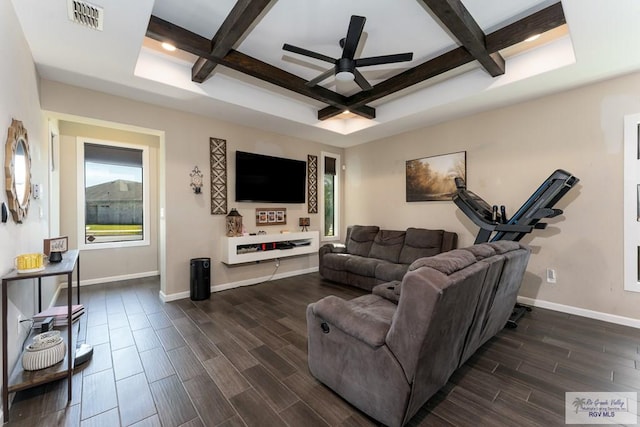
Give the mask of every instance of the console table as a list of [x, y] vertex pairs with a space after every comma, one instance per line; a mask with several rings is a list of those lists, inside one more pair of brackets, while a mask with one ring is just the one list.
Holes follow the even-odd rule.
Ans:
[[234, 237], [222, 237], [221, 260], [224, 264], [230, 265], [244, 263], [257, 262], [265, 260], [317, 253], [319, 246], [319, 231], [309, 231], [307, 232], [299, 232], [276, 234], [264, 234]]
[[39, 306], [41, 303], [41, 279], [45, 277], [63, 275], [67, 275], [67, 297], [68, 319], [71, 319], [72, 309], [72, 295], [73, 291], [72, 282], [73, 271], [77, 269], [78, 299], [79, 304], [80, 273], [79, 250], [69, 250], [63, 254], [63, 260], [59, 263], [46, 263], [45, 268], [41, 271], [30, 273], [20, 273], [14, 270], [2, 278], [2, 303], [3, 375], [2, 393], [3, 403], [3, 414], [4, 422], [9, 421], [9, 393], [20, 391], [67, 377], [68, 401], [72, 400], [72, 378], [75, 347], [73, 343], [73, 325], [70, 321], [66, 328], [66, 334], [61, 334], [65, 339], [67, 349], [65, 359], [61, 362], [48, 368], [36, 371], [26, 371], [22, 370], [21, 358], [19, 358], [10, 376], [8, 370], [7, 339], [7, 297], [8, 287], [11, 282], [34, 278], [38, 279]]

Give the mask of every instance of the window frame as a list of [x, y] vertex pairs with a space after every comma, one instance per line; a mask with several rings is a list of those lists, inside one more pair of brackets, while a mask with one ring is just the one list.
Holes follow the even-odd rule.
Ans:
[[[122, 142], [83, 137], [76, 137], [77, 157], [77, 234], [78, 232], [77, 244], [79, 250], [97, 250], [102, 249], [146, 246], [150, 246], [150, 189], [148, 188], [150, 183], [149, 158], [149, 147], [144, 145], [140, 145]], [[85, 143], [91, 144], [125, 148], [138, 150], [142, 150], [142, 179], [143, 189], [142, 193], [143, 203], [143, 230], [142, 239], [129, 241], [86, 243], [85, 237], [86, 225], [85, 186], [85, 160], [84, 149]]]
[[[340, 190], [341, 182], [340, 171], [342, 170], [341, 161], [341, 157], [338, 153], [324, 152], [320, 152], [320, 169], [321, 175], [319, 180], [322, 184], [322, 189], [320, 198], [321, 234], [321, 241], [340, 241]], [[334, 234], [333, 236], [325, 236], [325, 201], [324, 192], [325, 164], [325, 157], [334, 158], [336, 162], [335, 166], [336, 170], [334, 181]]]
[[640, 236], [640, 200], [640, 113], [624, 116], [624, 182], [623, 195], [624, 252], [623, 256], [624, 262], [624, 291], [640, 292]]

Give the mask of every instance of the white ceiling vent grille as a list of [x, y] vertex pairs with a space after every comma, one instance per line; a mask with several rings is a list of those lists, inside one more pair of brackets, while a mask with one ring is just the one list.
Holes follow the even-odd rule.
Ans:
[[101, 7], [93, 5], [87, 2], [76, 0], [68, 0], [68, 18], [75, 22], [100, 31], [103, 31], [103, 17], [104, 9]]

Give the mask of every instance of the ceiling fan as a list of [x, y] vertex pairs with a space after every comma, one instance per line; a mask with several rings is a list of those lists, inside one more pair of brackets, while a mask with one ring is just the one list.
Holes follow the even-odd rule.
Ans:
[[361, 16], [353, 15], [351, 18], [346, 37], [340, 40], [340, 45], [343, 49], [342, 56], [337, 59], [312, 51], [287, 44], [282, 45], [284, 50], [328, 62], [334, 64], [334, 67], [321, 74], [305, 84], [310, 87], [315, 86], [335, 73], [335, 78], [340, 81], [355, 81], [362, 90], [368, 90], [373, 88], [356, 67], [376, 65], [408, 61], [412, 60], [413, 53], [406, 53], [354, 59], [355, 53], [362, 34], [366, 18]]

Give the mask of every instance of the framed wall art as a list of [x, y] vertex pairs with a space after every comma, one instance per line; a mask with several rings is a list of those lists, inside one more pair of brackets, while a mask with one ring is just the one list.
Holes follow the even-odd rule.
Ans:
[[286, 216], [286, 208], [256, 208], [256, 226], [283, 225], [287, 223]]
[[455, 193], [456, 189], [454, 177], [462, 177], [466, 182], [466, 151], [458, 152], [411, 160], [406, 161], [406, 202], [425, 201], [449, 201]]

